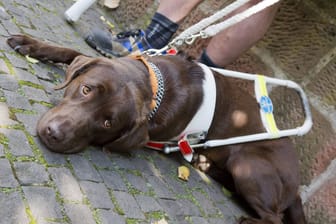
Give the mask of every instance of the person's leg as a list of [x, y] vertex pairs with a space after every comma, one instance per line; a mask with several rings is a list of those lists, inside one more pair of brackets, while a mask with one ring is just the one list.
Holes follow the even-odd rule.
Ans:
[[155, 49], [159, 49], [167, 45], [172, 37], [175, 33], [178, 28], [178, 24], [192, 11], [194, 7], [198, 5], [202, 0], [190, 0], [186, 1], [176, 0], [161, 0], [158, 9], [154, 15], [150, 24], [145, 31], [145, 37], [142, 44]]
[[190, 12], [193, 8], [199, 4], [202, 0], [190, 0], [186, 1], [176, 0], [161, 0], [157, 11], [152, 18], [151, 22], [145, 31], [138, 30], [129, 32], [123, 32], [114, 37], [111, 34], [98, 29], [93, 29], [92, 31], [85, 39], [88, 44], [106, 56], [114, 55], [115, 56], [123, 56], [132, 53], [146, 50], [150, 48], [159, 49], [167, 45], [178, 28], [178, 23], [182, 21]]
[[185, 1], [177, 0], [161, 0], [159, 6], [157, 10], [157, 12], [165, 16], [175, 23], [179, 23], [203, 0], [189, 0]]
[[[211, 66], [219, 67], [223, 67], [234, 61], [236, 59], [243, 53], [252, 47], [256, 42], [262, 38], [268, 29], [271, 24], [280, 4], [278, 2], [277, 4], [267, 8], [264, 10], [254, 15], [227, 29], [222, 31], [213, 37], [210, 41], [206, 49], [201, 56], [200, 61]], [[246, 4], [240, 8], [235, 12], [233, 14], [243, 11], [255, 4], [261, 1], [258, 0], [253, 0]]]

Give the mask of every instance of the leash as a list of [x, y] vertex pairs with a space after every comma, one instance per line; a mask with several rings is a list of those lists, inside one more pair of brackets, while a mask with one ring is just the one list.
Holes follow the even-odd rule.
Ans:
[[237, 0], [230, 4], [221, 10], [217, 12], [213, 15], [202, 20], [196, 24], [190, 27], [184, 31], [175, 38], [164, 47], [160, 49], [148, 49], [142, 53], [152, 56], [166, 54], [167, 51], [176, 51], [176, 49], [184, 43], [190, 45], [198, 38], [207, 38], [211, 37], [215, 35], [219, 32], [230, 27], [263, 10], [279, 2], [281, 0], [264, 0], [240, 13], [233, 16], [217, 24], [211, 25], [248, 2], [250, 0]]

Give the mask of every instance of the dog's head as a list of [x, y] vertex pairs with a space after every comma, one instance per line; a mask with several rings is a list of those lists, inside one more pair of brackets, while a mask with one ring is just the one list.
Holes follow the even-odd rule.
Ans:
[[121, 59], [111, 60], [103, 58], [91, 58], [83, 56], [78, 56], [67, 69], [65, 81], [55, 89], [67, 88], [65, 90], [64, 97], [59, 104], [44, 114], [38, 122], [37, 129], [38, 134], [43, 143], [51, 150], [56, 152], [69, 153], [77, 152], [83, 150], [86, 146], [91, 145], [102, 146], [110, 150], [114, 150], [121, 151], [144, 145], [148, 141], [147, 116], [150, 110], [150, 101], [145, 100], [151, 98], [150, 93], [146, 88], [145, 82], [138, 78], [139, 72], [129, 59]]

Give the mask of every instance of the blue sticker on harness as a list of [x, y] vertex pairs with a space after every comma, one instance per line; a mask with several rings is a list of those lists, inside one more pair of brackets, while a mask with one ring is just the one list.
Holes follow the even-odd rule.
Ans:
[[261, 110], [265, 113], [272, 113], [273, 111], [273, 104], [271, 99], [267, 96], [262, 96], [260, 99], [260, 104]]

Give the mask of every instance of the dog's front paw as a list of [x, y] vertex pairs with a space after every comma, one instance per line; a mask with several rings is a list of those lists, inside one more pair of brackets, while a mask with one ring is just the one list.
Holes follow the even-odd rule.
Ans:
[[8, 45], [12, 48], [19, 53], [23, 55], [30, 55], [34, 48], [34, 44], [35, 46], [37, 41], [32, 38], [24, 35], [17, 34], [19, 35], [14, 35], [10, 36], [7, 40]]
[[194, 154], [194, 156], [192, 162], [193, 167], [201, 171], [206, 173], [210, 168], [211, 166], [211, 162], [205, 155], [199, 154]]

